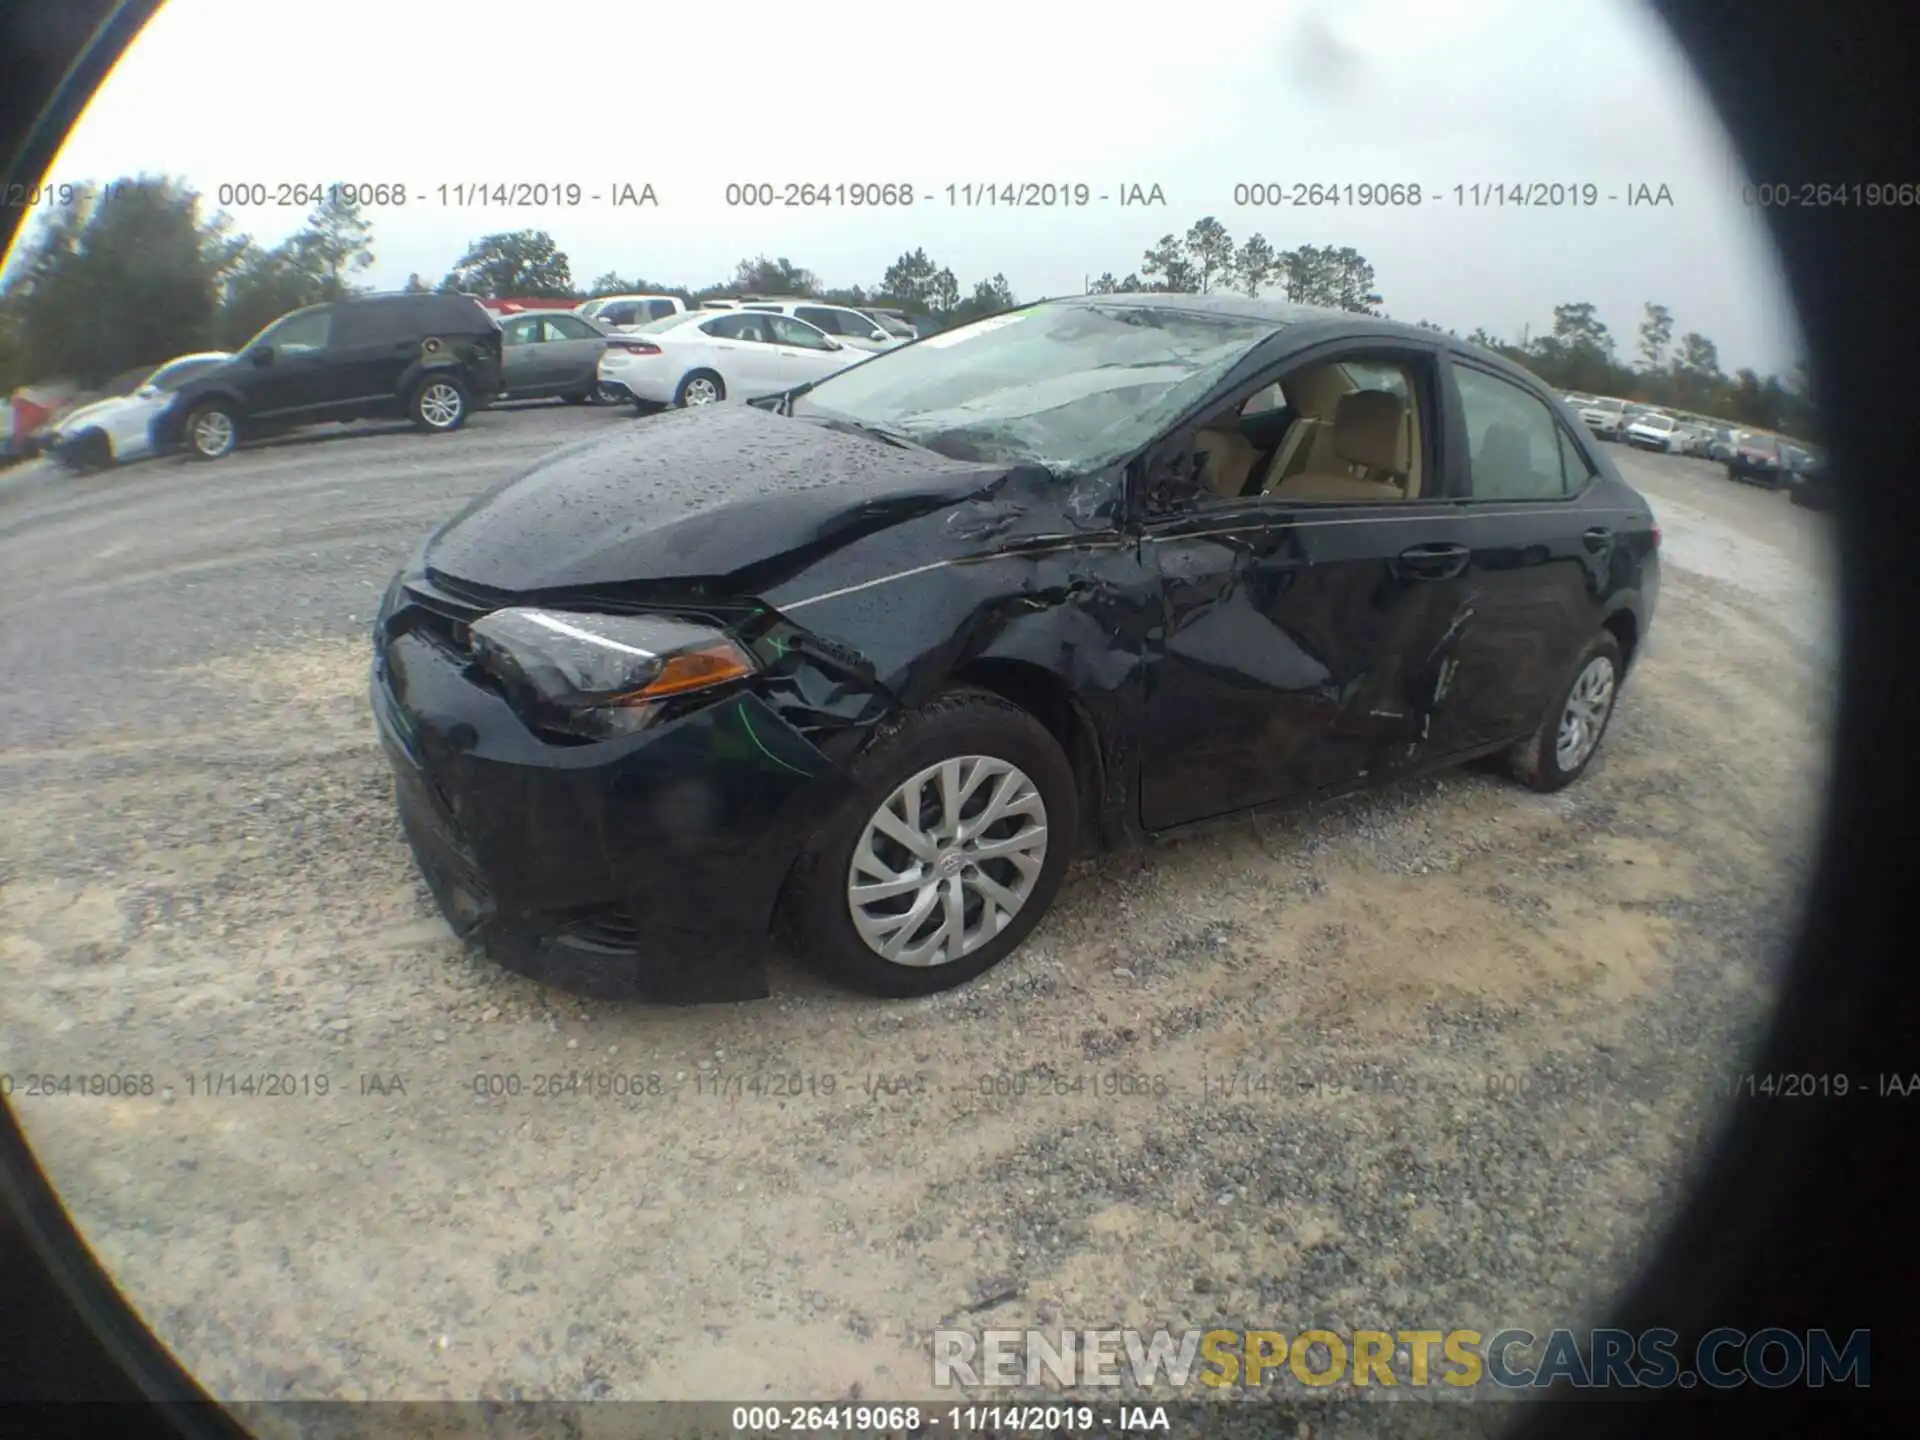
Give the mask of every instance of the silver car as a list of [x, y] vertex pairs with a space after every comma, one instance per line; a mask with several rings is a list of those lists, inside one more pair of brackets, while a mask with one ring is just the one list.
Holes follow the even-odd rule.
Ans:
[[613, 332], [596, 321], [567, 310], [528, 311], [502, 318], [502, 387], [499, 400], [520, 400], [558, 397], [575, 404], [606, 398], [599, 393], [598, 374], [600, 361]]

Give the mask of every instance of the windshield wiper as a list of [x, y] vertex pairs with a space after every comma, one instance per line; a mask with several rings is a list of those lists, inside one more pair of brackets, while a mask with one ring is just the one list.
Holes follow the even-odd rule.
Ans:
[[784, 416], [792, 417], [793, 412], [792, 407], [795, 400], [804, 395], [814, 388], [815, 382], [806, 382], [781, 394], [778, 413]]
[[898, 448], [923, 450], [927, 448], [907, 435], [873, 423], [819, 413], [800, 417], [841, 432], [862, 434]]

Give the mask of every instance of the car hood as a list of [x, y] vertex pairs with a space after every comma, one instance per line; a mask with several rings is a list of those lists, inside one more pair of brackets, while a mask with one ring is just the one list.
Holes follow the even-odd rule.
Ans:
[[823, 565], [838, 582], [983, 550], [1023, 535], [1054, 534], [1112, 522], [1113, 482], [1065, 482], [1036, 467], [962, 462], [740, 404], [672, 412], [639, 422], [623, 433], [567, 447], [471, 502], [429, 538], [421, 557], [430, 572], [468, 585], [515, 594], [645, 584], [718, 586], [737, 596], [760, 595]]
[[141, 408], [153, 408], [156, 402], [134, 395], [127, 395], [98, 400], [76, 408], [58, 419], [51, 428], [55, 434], [67, 433], [82, 426], [98, 424], [116, 415]]

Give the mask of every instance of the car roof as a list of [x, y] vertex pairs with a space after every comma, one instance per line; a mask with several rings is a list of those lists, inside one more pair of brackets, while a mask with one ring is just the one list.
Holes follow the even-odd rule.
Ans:
[[1391, 344], [1409, 343], [1426, 350], [1437, 349], [1518, 380], [1547, 395], [1555, 393], [1537, 374], [1495, 352], [1448, 335], [1373, 315], [1340, 309], [1227, 293], [1153, 292], [1120, 292], [1064, 296], [1035, 303], [1039, 305], [1076, 308], [1148, 308], [1267, 321], [1276, 333], [1284, 329], [1298, 332], [1294, 338], [1303, 345], [1325, 340], [1372, 339]]
[[641, 301], [664, 300], [673, 301], [684, 304], [677, 296], [661, 293], [621, 293], [590, 297], [581, 304], [599, 303], [604, 304], [628, 301]]

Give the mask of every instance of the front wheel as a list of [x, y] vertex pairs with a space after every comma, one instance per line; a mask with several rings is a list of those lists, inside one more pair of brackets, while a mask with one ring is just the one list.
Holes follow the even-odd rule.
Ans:
[[211, 403], [195, 408], [189, 415], [184, 429], [189, 452], [195, 459], [216, 460], [231, 455], [239, 439], [238, 421], [233, 412], [223, 403]]
[[795, 868], [784, 907], [802, 955], [864, 990], [893, 998], [930, 995], [970, 981], [1013, 953], [1051, 906], [1075, 851], [1078, 819], [1073, 769], [1055, 739], [1032, 715], [994, 694], [959, 689], [897, 719], [854, 764], [855, 791], [806, 846]]
[[81, 474], [94, 474], [111, 468], [115, 462], [112, 446], [104, 433], [96, 430], [90, 432], [79, 441], [74, 448], [70, 462], [72, 468]]
[[1517, 780], [1538, 792], [1551, 793], [1580, 778], [1596, 753], [1612, 714], [1623, 668], [1622, 650], [1612, 634], [1604, 631], [1585, 648], [1573, 667], [1572, 676], [1538, 730], [1509, 753], [1509, 767]]
[[459, 380], [450, 375], [428, 375], [416, 385], [409, 404], [410, 417], [419, 429], [432, 433], [445, 433], [459, 428], [467, 416], [469, 405], [468, 392]]

